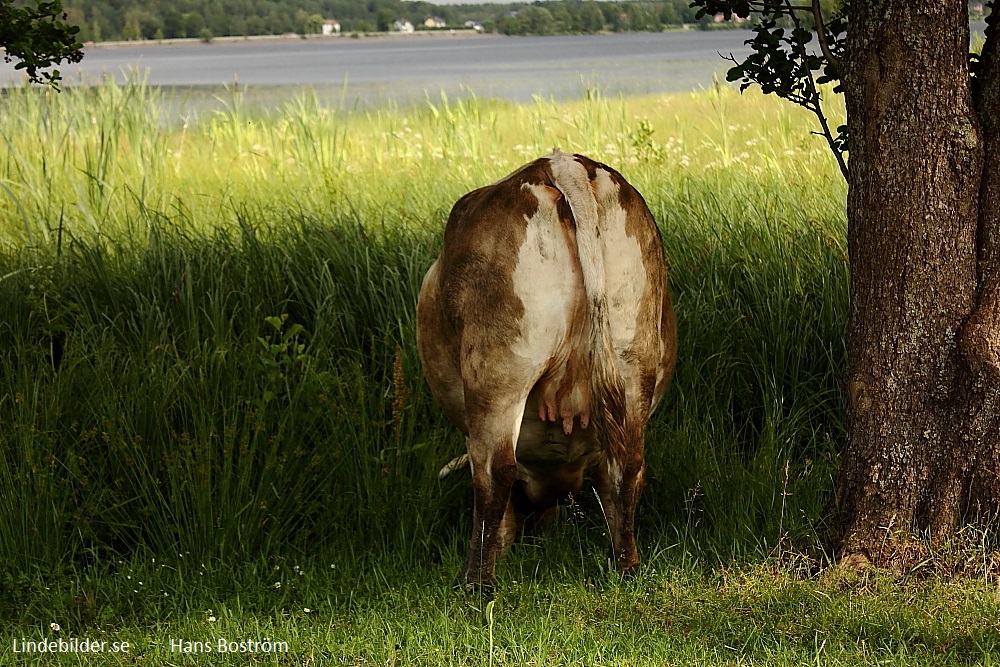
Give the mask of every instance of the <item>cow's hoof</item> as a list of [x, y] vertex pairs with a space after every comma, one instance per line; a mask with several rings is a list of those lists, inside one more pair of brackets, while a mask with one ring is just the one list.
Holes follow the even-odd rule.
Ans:
[[639, 562], [634, 562], [634, 563], [624, 566], [619, 565], [619, 571], [622, 577], [626, 579], [632, 579], [638, 574], [639, 570]]
[[632, 558], [626, 559], [624, 558], [614, 559], [615, 568], [623, 578], [628, 579], [635, 577], [639, 570], [639, 562], [638, 558], [633, 556]]
[[495, 591], [495, 583], [492, 579], [484, 580], [479, 577], [469, 574], [460, 574], [453, 584], [453, 589], [470, 596], [481, 597], [485, 599], [492, 599]]

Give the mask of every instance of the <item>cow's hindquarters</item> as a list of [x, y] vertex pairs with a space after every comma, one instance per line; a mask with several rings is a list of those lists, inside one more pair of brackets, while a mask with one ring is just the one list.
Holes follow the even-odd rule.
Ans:
[[628, 573], [638, 564], [632, 520], [644, 477], [643, 435], [646, 422], [668, 379], [674, 347], [662, 326], [666, 276], [659, 235], [643, 200], [615, 171], [582, 157], [557, 153], [534, 162], [493, 185], [475, 191], [458, 200], [449, 218], [442, 252], [425, 279], [418, 302], [418, 346], [428, 384], [447, 416], [465, 433], [475, 496], [469, 553], [459, 582], [491, 585], [495, 563], [515, 535], [525, 502], [512, 502], [512, 491], [546, 516], [559, 499], [580, 490], [585, 466], [597, 466], [595, 485], [607, 515], [617, 567]]

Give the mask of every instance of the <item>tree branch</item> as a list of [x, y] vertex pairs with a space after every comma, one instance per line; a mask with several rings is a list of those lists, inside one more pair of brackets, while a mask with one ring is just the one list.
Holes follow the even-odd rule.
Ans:
[[[697, 16], [722, 13], [727, 19], [735, 15], [745, 18], [754, 12], [761, 14], [754, 28], [755, 37], [745, 42], [754, 53], [741, 62], [731, 55], [726, 58], [736, 65], [727, 72], [727, 80], [740, 82], [741, 91], [753, 84], [759, 85], [764, 94], [775, 94], [814, 113], [822, 129], [818, 133], [825, 138], [838, 163], [839, 168], [846, 181], [849, 177], [843, 134], [835, 137], [822, 108], [822, 96], [812, 71], [824, 69], [818, 81], [824, 82], [841, 80], [841, 63], [836, 54], [841, 48], [839, 37], [846, 27], [846, 16], [836, 15], [828, 29], [823, 23], [818, 0], [809, 0], [809, 4], [794, 4], [792, 0], [693, 0], [692, 7], [701, 7]], [[811, 38], [812, 30], [803, 27], [802, 14], [808, 12], [814, 19], [823, 55], [818, 55], [806, 47]], [[790, 32], [777, 24], [782, 17], [790, 20], [793, 28]], [[840, 92], [835, 85], [834, 92]]]
[[842, 76], [840, 60], [833, 54], [828, 42], [820, 7], [820, 0], [812, 0], [812, 11], [819, 43], [823, 54], [826, 59], [834, 69], [838, 76]]
[[849, 168], [845, 161], [843, 153], [837, 145], [832, 135], [827, 119], [824, 114], [820, 105], [819, 99], [817, 98], [816, 104], [813, 110], [818, 119], [822, 129], [821, 135], [827, 140], [828, 144], [838, 163], [840, 170], [845, 181], [849, 182]]
[[[845, 180], [849, 182], [849, 170], [842, 152], [837, 146], [822, 108], [820, 94], [809, 67], [805, 65], [807, 87], [811, 104], [806, 105], [816, 116], [822, 129], [822, 134], [826, 139], [831, 150], [837, 160], [841, 173]], [[821, 44], [825, 44], [825, 36], [822, 23], [818, 16], [818, 0], [813, 0], [813, 10], [817, 18], [817, 31], [820, 36]], [[785, 4], [789, 11], [789, 15], [796, 29], [801, 29], [801, 24], [798, 18], [794, 13], [790, 0], [785, 0]], [[800, 43], [796, 46], [797, 56], [802, 63], [807, 63], [808, 59], [804, 44]], [[824, 55], [829, 51], [828, 44], [824, 49]], [[833, 64], [839, 62], [835, 59], [829, 62]], [[832, 57], [832, 52], [828, 58]]]

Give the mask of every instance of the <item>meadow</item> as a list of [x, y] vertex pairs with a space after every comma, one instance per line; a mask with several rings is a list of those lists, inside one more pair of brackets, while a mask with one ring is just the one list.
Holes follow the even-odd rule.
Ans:
[[[178, 117], [167, 93], [139, 82], [64, 90], [7, 89], [0, 100], [0, 585], [0, 665], [23, 664], [17, 641], [71, 636], [130, 642], [130, 653], [31, 657], [59, 664], [452, 664], [456, 665], [837, 664], [991, 664], [1000, 660], [1000, 596], [995, 579], [925, 576], [936, 564], [908, 573], [851, 573], [828, 567], [823, 522], [843, 437], [843, 329], [848, 305], [843, 180], [805, 115], [772, 99], [723, 87], [682, 95], [608, 99], [595, 90], [572, 102], [429, 98], [420, 105], [349, 111], [328, 108], [307, 91], [276, 110], [250, 110], [238, 88], [220, 92], [221, 109]], [[587, 495], [566, 509], [551, 532], [522, 539], [498, 568], [498, 593], [492, 601], [451, 591], [471, 526], [467, 472], [438, 479], [437, 472], [464, 444], [428, 396], [414, 348], [414, 305], [421, 278], [436, 254], [451, 203], [554, 147], [587, 154], [616, 167], [643, 193], [662, 231], [679, 324], [679, 361], [671, 392], [651, 422], [647, 440], [648, 482], [638, 515], [642, 573], [623, 582], [606, 563], [607, 540], [596, 503]], [[288, 653], [184, 653], [171, 641], [220, 639], [285, 641]], [[959, 557], [972, 569], [991, 552], [964, 547]]]

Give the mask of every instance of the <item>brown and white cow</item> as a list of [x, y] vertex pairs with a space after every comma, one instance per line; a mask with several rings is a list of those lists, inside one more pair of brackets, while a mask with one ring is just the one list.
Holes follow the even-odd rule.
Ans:
[[445, 230], [443, 250], [422, 281], [417, 310], [417, 341], [424, 372], [432, 393], [449, 419], [465, 434], [474, 491], [473, 527], [470, 548], [459, 582], [492, 585], [496, 560], [506, 550], [528, 513], [551, 516], [558, 500], [580, 492], [585, 467], [596, 467], [594, 483], [610, 528], [614, 558], [620, 571], [632, 572], [638, 565], [633, 516], [644, 481], [644, 431], [648, 418], [667, 389], [676, 357], [676, 330], [660, 236], [642, 196], [615, 170], [585, 157], [556, 151], [523, 167], [498, 182], [467, 194], [454, 205]]

